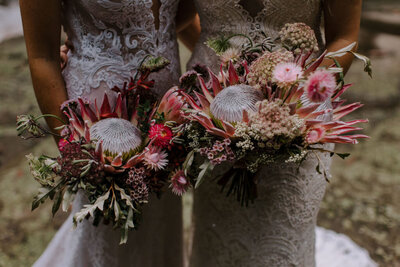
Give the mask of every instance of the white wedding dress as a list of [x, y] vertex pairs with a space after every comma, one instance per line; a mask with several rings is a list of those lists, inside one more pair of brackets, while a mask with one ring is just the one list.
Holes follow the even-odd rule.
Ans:
[[[317, 247], [315, 247], [316, 220], [320, 203], [324, 195], [326, 186], [325, 178], [316, 172], [317, 160], [313, 155], [308, 157], [298, 171], [295, 164], [282, 163], [264, 167], [258, 175], [258, 196], [255, 203], [243, 208], [232, 198], [220, 193], [220, 189], [215, 181], [205, 181], [194, 194], [193, 220], [194, 227], [192, 255], [190, 261], [190, 267], [286, 267], [292, 266], [303, 267], [320, 267], [363, 267], [376, 266], [367, 253], [344, 236], [319, 228], [317, 230]], [[193, 64], [200, 63], [210, 66], [216, 71], [218, 67], [218, 59], [213, 51], [204, 44], [208, 38], [231, 33], [244, 33], [255, 39], [260, 38], [262, 33], [272, 37], [277, 37], [279, 31], [285, 23], [296, 22], [304, 22], [314, 29], [322, 52], [323, 44], [320, 29], [322, 10], [322, 0], [194, 0], [201, 20], [202, 33], [188, 66], [190, 68]], [[326, 169], [330, 169], [331, 157], [320, 154], [321, 161]]]
[[[96, 98], [101, 101], [104, 92], [114, 95], [109, 89], [116, 85], [122, 86], [135, 72], [145, 55], [163, 56], [172, 62], [167, 68], [153, 77], [156, 81], [156, 90], [160, 94], [178, 82], [180, 70], [174, 18], [177, 11], [178, 0], [159, 0], [160, 6], [157, 16], [152, 9], [152, 0], [66, 0], [63, 4], [63, 26], [74, 46], [74, 50], [70, 52], [68, 64], [63, 74], [70, 99], [83, 96], [92, 100]], [[143, 210], [143, 221], [138, 230], [130, 232], [127, 245], [119, 246], [120, 232], [106, 225], [95, 227], [87, 220], [78, 225], [77, 229], [73, 229], [71, 215], [56, 234], [46, 250], [33, 266], [38, 267], [163, 267], [180, 267], [183, 263], [181, 198], [165, 193], [161, 200], [151, 199], [149, 205]], [[72, 214], [80, 209], [85, 202], [84, 194], [78, 194], [74, 202]], [[155, 24], [155, 17], [159, 18], [159, 25]]]

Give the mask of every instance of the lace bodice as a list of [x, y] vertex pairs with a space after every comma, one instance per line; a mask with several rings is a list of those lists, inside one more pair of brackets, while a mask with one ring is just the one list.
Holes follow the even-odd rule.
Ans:
[[260, 38], [263, 34], [273, 38], [277, 37], [280, 30], [286, 23], [302, 22], [312, 27], [316, 34], [319, 43], [322, 49], [323, 45], [320, 29], [322, 8], [322, 0], [200, 0], [194, 1], [200, 17], [202, 32], [194, 53], [188, 65], [189, 67], [197, 63], [204, 63], [212, 65], [216, 68], [217, 62], [215, 55], [204, 43], [208, 38], [218, 36], [222, 34], [237, 33], [241, 33], [246, 34], [255, 39]]
[[162, 77], [162, 83], [158, 83], [156, 90], [160, 93], [164, 92], [170, 86], [176, 82], [179, 76], [180, 70], [174, 20], [179, 0], [159, 0], [160, 5], [157, 24], [152, 8], [153, 0], [65, 0], [63, 4], [64, 20], [63, 24], [68, 36], [74, 46], [74, 50], [69, 53], [69, 61], [63, 74], [70, 98], [91, 94], [93, 89], [99, 89], [98, 96], [106, 90], [116, 85], [120, 86], [132, 76], [142, 60], [148, 54], [165, 57], [172, 62], [168, 68], [157, 74], [153, 78]]

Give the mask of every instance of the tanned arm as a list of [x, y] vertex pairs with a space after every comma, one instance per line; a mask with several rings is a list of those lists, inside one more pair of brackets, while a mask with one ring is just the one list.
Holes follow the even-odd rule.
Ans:
[[[53, 114], [63, 118], [63, 115], [60, 110], [60, 105], [67, 100], [67, 95], [63, 78], [61, 74], [60, 57], [61, 10], [61, 0], [20, 0], [20, 7], [29, 62], [32, 80], [35, 93], [41, 111], [45, 114]], [[51, 130], [61, 125], [59, 121], [53, 118], [47, 118], [47, 123]]]
[[[362, 0], [325, 0], [324, 5], [325, 31], [326, 45], [328, 52], [333, 52], [345, 47], [355, 42], [358, 42], [358, 38], [360, 27], [360, 23], [362, 4]], [[352, 54], [347, 54], [337, 59], [338, 61], [343, 68], [345, 74], [347, 72], [351, 65], [353, 58]], [[333, 60], [325, 60], [322, 65], [329, 66], [333, 64]], [[356, 46], [353, 50], [357, 50], [357, 44]]]
[[178, 37], [186, 47], [187, 46], [192, 52], [200, 35], [201, 28], [200, 27], [200, 21], [196, 11], [195, 6], [192, 0], [181, 0], [179, 3], [178, 10], [176, 18], [176, 21]]

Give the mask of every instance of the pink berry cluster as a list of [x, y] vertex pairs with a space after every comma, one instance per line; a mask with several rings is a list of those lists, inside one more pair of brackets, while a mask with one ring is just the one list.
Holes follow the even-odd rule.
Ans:
[[129, 171], [129, 175], [127, 181], [126, 179], [126, 184], [130, 186], [131, 187], [130, 192], [130, 197], [135, 201], [140, 202], [144, 202], [148, 200], [149, 194], [149, 190], [147, 185], [144, 180], [145, 176], [145, 168], [141, 167], [140, 168], [136, 168], [134, 167]]
[[[64, 144], [62, 150], [60, 150], [61, 156], [56, 160], [60, 166], [60, 171], [59, 175], [66, 179], [77, 178], [81, 177], [81, 175], [86, 164], [88, 164], [90, 158], [87, 154], [83, 152], [81, 145], [75, 142]], [[91, 165], [89, 173], [84, 176], [87, 181], [96, 184], [101, 183], [105, 175], [104, 169], [104, 165], [99, 162], [96, 162]], [[94, 156], [94, 150], [92, 149], [86, 151]], [[77, 160], [85, 160], [89, 160], [86, 162], [82, 162], [76, 163]]]
[[211, 148], [207, 148], [207, 147], [200, 148], [200, 154], [203, 156], [207, 157], [213, 165], [217, 165], [220, 164], [225, 161], [230, 160], [234, 160], [235, 156], [231, 148], [230, 147], [231, 141], [228, 137], [222, 141], [217, 140]]

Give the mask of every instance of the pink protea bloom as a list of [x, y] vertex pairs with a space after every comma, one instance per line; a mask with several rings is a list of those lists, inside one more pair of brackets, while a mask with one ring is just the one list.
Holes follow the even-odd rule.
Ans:
[[277, 83], [279, 87], [289, 87], [296, 83], [298, 80], [302, 78], [303, 74], [302, 68], [294, 63], [288, 62], [290, 63], [281, 63], [276, 66], [273, 72], [273, 81]]
[[307, 133], [306, 138], [306, 142], [309, 144], [313, 144], [317, 143], [323, 138], [325, 134], [325, 130], [322, 128], [314, 128]]
[[144, 163], [148, 169], [155, 170], [159, 170], [163, 169], [167, 166], [168, 162], [167, 158], [168, 154], [164, 151], [161, 150], [161, 147], [155, 147], [153, 146], [149, 148], [149, 149], [144, 155]]
[[154, 142], [152, 143], [156, 146], [163, 147], [163, 148], [168, 146], [173, 137], [173, 134], [170, 128], [162, 124], [156, 124], [152, 126], [151, 127], [149, 133], [149, 138]]
[[337, 85], [336, 80], [334, 74], [326, 70], [317, 70], [309, 76], [305, 84], [305, 91], [310, 101], [318, 103], [323, 102], [332, 96]]
[[166, 121], [174, 121], [179, 123], [183, 123], [184, 122], [184, 118], [181, 113], [182, 113], [182, 109], [186, 106], [183, 96], [179, 94], [179, 90], [178, 87], [174, 87], [172, 88], [166, 92], [161, 101], [157, 111], [159, 113], [163, 113]]
[[170, 187], [172, 190], [172, 192], [179, 196], [183, 195], [186, 192], [190, 186], [190, 184], [183, 170], [177, 169], [171, 178], [171, 183]]

